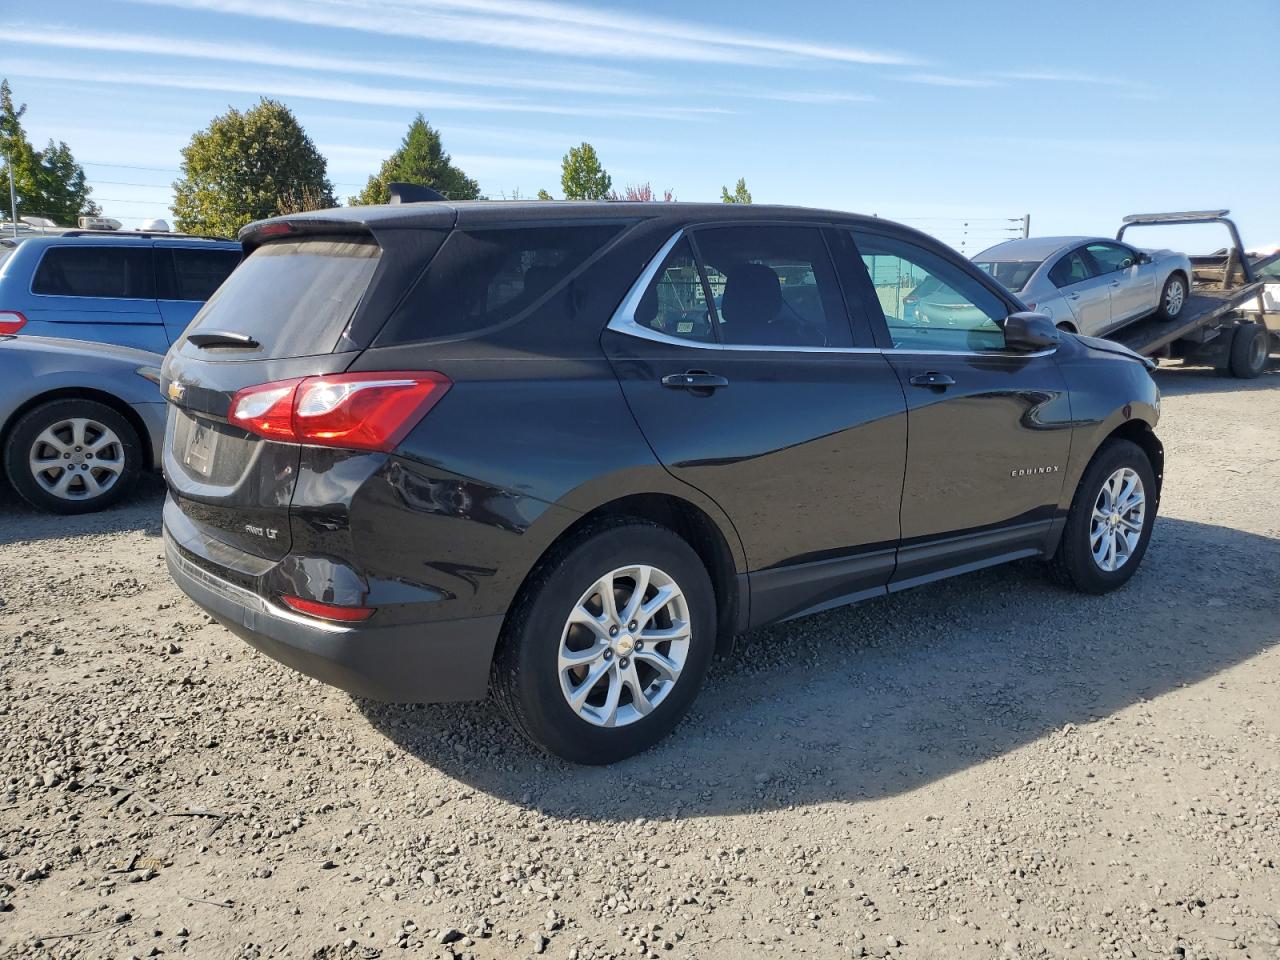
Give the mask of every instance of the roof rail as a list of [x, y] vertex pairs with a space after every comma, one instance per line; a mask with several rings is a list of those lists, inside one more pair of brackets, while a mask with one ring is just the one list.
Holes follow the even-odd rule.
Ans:
[[1134, 214], [1123, 217], [1122, 222], [1126, 224], [1150, 224], [1165, 223], [1178, 224], [1202, 222], [1213, 222], [1224, 218], [1231, 212], [1227, 209], [1214, 210], [1178, 212], [1147, 214]]
[[164, 239], [168, 238], [206, 240], [229, 242], [236, 242], [230, 238], [218, 236], [203, 236], [184, 233], [165, 232], [127, 231], [81, 229], [70, 229], [56, 235], [66, 237], [89, 236], [105, 236], [128, 237], [150, 239]]
[[425, 185], [400, 182], [390, 182], [389, 187], [391, 204], [446, 201], [448, 197], [433, 188]]

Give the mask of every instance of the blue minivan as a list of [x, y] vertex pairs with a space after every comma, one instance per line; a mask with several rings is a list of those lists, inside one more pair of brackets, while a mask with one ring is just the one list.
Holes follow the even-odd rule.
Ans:
[[156, 233], [120, 233], [71, 230], [60, 234], [0, 240], [0, 334], [20, 334], [108, 343], [163, 354], [242, 258], [238, 242]]

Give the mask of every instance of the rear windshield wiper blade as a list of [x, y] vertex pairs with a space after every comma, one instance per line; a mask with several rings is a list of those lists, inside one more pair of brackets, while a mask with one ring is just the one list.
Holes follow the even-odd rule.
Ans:
[[206, 331], [187, 334], [187, 341], [198, 348], [221, 347], [257, 348], [261, 344], [248, 334], [232, 331]]

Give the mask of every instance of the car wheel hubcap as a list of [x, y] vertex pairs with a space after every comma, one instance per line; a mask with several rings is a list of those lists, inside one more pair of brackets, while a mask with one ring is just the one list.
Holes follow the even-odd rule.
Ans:
[[569, 706], [579, 717], [598, 727], [621, 727], [641, 720], [663, 702], [674, 688], [687, 660], [691, 639], [691, 626], [687, 601], [675, 580], [658, 568], [646, 565], [618, 567], [595, 582], [585, 591], [571, 611], [562, 632], [557, 666], [561, 690]]
[[1093, 508], [1090, 529], [1090, 548], [1095, 562], [1104, 572], [1115, 572], [1127, 563], [1137, 546], [1142, 534], [1145, 517], [1145, 492], [1141, 479], [1135, 471], [1126, 467], [1115, 471], [1102, 486]]
[[70, 418], [51, 424], [37, 436], [30, 450], [29, 467], [35, 482], [46, 492], [64, 500], [88, 500], [103, 495], [116, 484], [125, 466], [125, 451], [119, 438], [108, 426], [88, 418]]
[[1250, 351], [1250, 365], [1251, 369], [1258, 369], [1265, 366], [1269, 350], [1268, 336], [1264, 335], [1255, 336], [1253, 344]]
[[1176, 316], [1180, 311], [1183, 305], [1185, 297], [1185, 292], [1182, 283], [1178, 280], [1169, 285], [1166, 297], [1166, 312], [1171, 316]]

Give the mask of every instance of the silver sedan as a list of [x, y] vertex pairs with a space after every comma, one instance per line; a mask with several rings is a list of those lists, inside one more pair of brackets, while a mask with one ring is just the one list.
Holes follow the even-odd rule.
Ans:
[[1060, 328], [1093, 336], [1103, 336], [1137, 320], [1154, 314], [1161, 320], [1174, 320], [1182, 313], [1190, 292], [1191, 264], [1187, 255], [1169, 250], [1142, 250], [1111, 239], [1083, 237], [1049, 237], [1011, 240], [987, 249], [973, 257], [975, 264], [1003, 283], [1032, 309], [1050, 316]]

